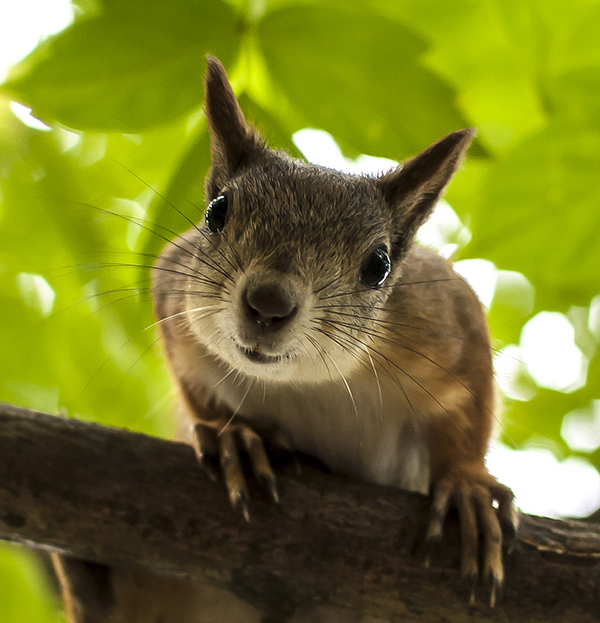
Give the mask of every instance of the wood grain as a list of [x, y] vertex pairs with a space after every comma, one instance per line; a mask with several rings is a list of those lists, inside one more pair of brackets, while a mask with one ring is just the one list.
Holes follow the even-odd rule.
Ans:
[[300, 475], [292, 464], [279, 467], [283, 503], [274, 506], [256, 483], [252, 483], [251, 521], [247, 523], [230, 509], [223, 485], [211, 481], [198, 469], [192, 449], [186, 445], [118, 429], [0, 404], [0, 538], [101, 563], [142, 568], [163, 575], [206, 582], [228, 588], [265, 611], [265, 620], [284, 620], [299, 604], [316, 602], [351, 608], [362, 613], [391, 620], [414, 621], [555, 621], [583, 622], [600, 620], [600, 525], [523, 516], [516, 550], [506, 559], [507, 582], [499, 604], [492, 610], [487, 606], [486, 586], [478, 587], [477, 604], [468, 606], [468, 591], [458, 574], [459, 551], [456, 518], [451, 517], [442, 549], [433, 555], [431, 568], [425, 569], [423, 543], [429, 503], [427, 497], [354, 481], [330, 474], [304, 462]]

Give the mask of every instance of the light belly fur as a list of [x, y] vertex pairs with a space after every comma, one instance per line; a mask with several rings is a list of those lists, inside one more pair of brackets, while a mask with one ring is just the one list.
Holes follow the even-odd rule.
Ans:
[[429, 485], [429, 459], [427, 442], [422, 419], [413, 414], [415, 397], [410, 401], [404, 397], [398, 400], [398, 384], [384, 378], [378, 383], [372, 375], [364, 378], [348, 379], [348, 387], [341, 381], [332, 381], [318, 385], [264, 385], [262, 381], [223, 382], [217, 389], [216, 398], [236, 413], [258, 426], [275, 426], [293, 449], [315, 456], [334, 471], [365, 481], [427, 493]]

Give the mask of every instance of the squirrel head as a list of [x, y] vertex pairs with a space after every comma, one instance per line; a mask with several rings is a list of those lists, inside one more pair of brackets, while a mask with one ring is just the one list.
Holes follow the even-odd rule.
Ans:
[[[365, 355], [363, 340], [375, 328], [402, 270], [402, 265], [420, 225], [428, 218], [444, 188], [457, 169], [474, 134], [468, 129], [451, 133], [399, 167], [378, 177], [350, 175], [307, 163], [268, 148], [263, 138], [245, 119], [220, 61], [210, 56], [205, 77], [205, 112], [210, 139], [211, 167], [205, 185], [207, 204], [204, 222], [192, 233], [195, 262], [190, 268], [201, 278], [188, 277], [186, 307], [193, 334], [215, 355], [243, 374], [277, 382], [316, 382], [330, 377], [332, 370], [345, 375], [354, 371]], [[211, 313], [194, 312], [211, 308]]]

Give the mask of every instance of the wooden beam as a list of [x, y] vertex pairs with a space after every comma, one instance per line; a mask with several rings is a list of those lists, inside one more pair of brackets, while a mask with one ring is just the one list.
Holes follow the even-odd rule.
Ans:
[[186, 445], [118, 429], [0, 404], [0, 537], [95, 562], [140, 568], [171, 577], [186, 578], [227, 588], [266, 611], [292, 612], [298, 604], [317, 602], [350, 608], [374, 616], [407, 621], [462, 621], [474, 615], [490, 621], [564, 621], [575, 622], [597, 621], [600, 614], [600, 591], [597, 564], [600, 559], [600, 525], [523, 516], [516, 550], [507, 559], [506, 587], [495, 610], [488, 607], [485, 585], [478, 588], [476, 605], [468, 606], [469, 589], [458, 577], [459, 546], [456, 517], [450, 519], [443, 547], [433, 555], [431, 568], [425, 569], [423, 544], [429, 504], [427, 497], [345, 479], [305, 464], [300, 475], [293, 465], [279, 466], [282, 504], [272, 504], [259, 486], [252, 482], [251, 520], [248, 524], [230, 508], [222, 483], [211, 482], [197, 467], [192, 449]]

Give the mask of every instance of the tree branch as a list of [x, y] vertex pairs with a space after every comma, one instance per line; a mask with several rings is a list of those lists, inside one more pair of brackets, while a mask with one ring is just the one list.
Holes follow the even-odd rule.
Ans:
[[0, 404], [0, 537], [100, 563], [131, 566], [173, 577], [188, 578], [227, 588], [267, 612], [292, 612], [297, 604], [311, 602], [330, 603], [388, 619], [408, 621], [461, 621], [474, 614], [491, 621], [597, 621], [600, 605], [597, 563], [600, 559], [600, 525], [523, 516], [517, 548], [507, 561], [507, 582], [501, 601], [493, 611], [486, 604], [485, 588], [480, 587], [476, 605], [468, 606], [468, 588], [460, 581], [457, 521], [451, 518], [442, 549], [433, 556], [431, 569], [424, 568], [423, 543], [428, 511], [427, 497], [349, 480], [305, 465], [300, 476], [289, 465], [281, 470], [282, 505], [271, 504], [259, 486], [253, 487], [250, 524], [231, 510], [222, 484], [210, 482], [198, 469], [191, 447], [126, 431]]

